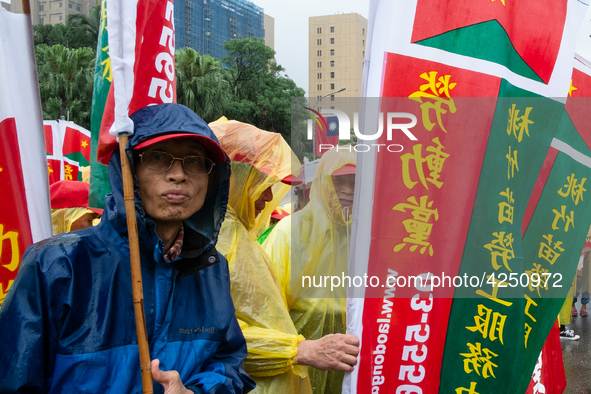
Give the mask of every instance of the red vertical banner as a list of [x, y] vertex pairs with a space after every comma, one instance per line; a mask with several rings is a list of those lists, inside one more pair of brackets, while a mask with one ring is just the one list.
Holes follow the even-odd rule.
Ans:
[[[363, 315], [363, 330], [357, 389], [358, 393], [375, 392], [394, 393], [421, 389], [423, 393], [437, 392], [453, 287], [449, 285], [433, 288], [409, 282], [409, 278], [418, 276], [429, 281], [430, 274], [453, 277], [458, 273], [481, 167], [494, 114], [500, 79], [441, 64], [387, 53], [381, 113], [387, 118], [389, 113], [407, 113], [415, 115], [416, 125], [411, 128], [415, 141], [398, 129], [398, 135], [382, 134], [378, 143], [388, 146], [395, 142], [405, 147], [402, 153], [385, 150], [377, 154], [375, 185], [372, 230], [373, 238], [369, 256], [368, 277], [377, 276], [385, 286], [366, 289]], [[391, 118], [383, 123], [408, 123], [408, 119]]]
[[563, 362], [562, 351], [559, 332], [559, 326], [557, 322], [552, 328], [544, 345], [534, 369], [530, 384], [525, 394], [546, 394], [562, 393], [567, 385]]
[[25, 194], [25, 188], [15, 120], [14, 118], [8, 118], [0, 122], [0, 134], [2, 142], [0, 149], [0, 189], [4, 191], [2, 204], [12, 209], [3, 211], [0, 222], [0, 305], [4, 299], [9, 288], [17, 274], [20, 261], [25, 250], [32, 242], [28, 214], [27, 199], [17, 197]]

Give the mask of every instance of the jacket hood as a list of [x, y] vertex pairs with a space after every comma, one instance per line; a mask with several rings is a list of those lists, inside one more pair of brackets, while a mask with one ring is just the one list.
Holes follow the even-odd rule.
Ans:
[[[162, 135], [180, 132], [205, 136], [220, 145], [216, 137], [205, 121], [188, 108], [179, 104], [161, 104], [142, 108], [134, 113], [130, 117], [134, 123], [134, 134], [130, 138], [125, 150], [131, 166], [134, 186], [135, 204], [139, 235], [141, 240], [140, 244], [146, 244], [145, 240], [150, 240], [149, 245], [159, 244], [162, 249], [162, 243], [155, 230], [155, 223], [147, 217], [141, 203], [135, 170], [133, 148], [146, 140]], [[214, 248], [225, 214], [228, 202], [229, 184], [231, 171], [229, 159], [226, 155], [226, 162], [215, 165], [214, 169], [218, 174], [218, 180], [208, 192], [202, 208], [183, 222], [185, 230], [185, 239], [181, 256], [196, 257]], [[109, 163], [109, 179], [113, 193], [106, 197], [105, 211], [103, 215], [123, 237], [127, 237], [127, 227], [122, 182], [120, 154], [118, 148], [113, 154]], [[193, 243], [193, 231], [204, 237], [197, 244]]]
[[[285, 177], [298, 174], [301, 166], [297, 158], [281, 134], [262, 130], [252, 125], [236, 121], [228, 121], [224, 118], [210, 124], [222, 147], [231, 159], [232, 174], [230, 183], [229, 204], [234, 211], [237, 218], [255, 239], [258, 234], [269, 222], [270, 216], [289, 190], [290, 186], [280, 182]], [[266, 204], [264, 210], [255, 218], [255, 202], [269, 186], [273, 192], [273, 199]]]

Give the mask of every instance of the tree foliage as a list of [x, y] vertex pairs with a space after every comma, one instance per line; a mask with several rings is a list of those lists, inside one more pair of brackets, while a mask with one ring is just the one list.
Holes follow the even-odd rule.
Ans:
[[40, 44], [36, 49], [40, 92], [44, 119], [58, 119], [63, 116], [86, 128], [90, 128], [90, 114], [92, 98], [95, 52], [89, 48], [70, 49], [60, 45], [49, 46]]
[[59, 23], [54, 25], [49, 24], [33, 25], [33, 38], [35, 46], [44, 44], [49, 46], [60, 45], [69, 48], [75, 49], [85, 47], [96, 49], [99, 29], [100, 25], [100, 5], [98, 5], [91, 10], [90, 17], [82, 14], [69, 14], [66, 24]]
[[177, 102], [188, 107], [197, 113], [207, 122], [213, 121], [226, 114], [227, 109], [232, 99], [229, 77], [229, 71], [217, 60], [208, 55], [200, 55], [192, 48], [177, 50], [175, 54], [177, 85]]
[[297, 138], [292, 138], [292, 99], [302, 101], [305, 91], [297, 86], [284, 72], [285, 71], [274, 59], [275, 53], [270, 47], [266, 46], [260, 38], [252, 37], [231, 40], [224, 43], [224, 48], [230, 53], [224, 58], [224, 62], [231, 70], [230, 76], [234, 99], [228, 109], [228, 117], [252, 124], [264, 130], [281, 133], [300, 158], [307, 146], [300, 134], [306, 130], [301, 121], [302, 117], [303, 106], [293, 105], [294, 118], [298, 120], [293, 129], [297, 134]]

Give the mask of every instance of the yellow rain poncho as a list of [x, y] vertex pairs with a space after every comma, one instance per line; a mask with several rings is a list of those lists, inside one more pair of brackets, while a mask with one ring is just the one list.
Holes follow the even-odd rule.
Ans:
[[[257, 235], [268, 223], [271, 214], [290, 188], [280, 180], [292, 174], [292, 162], [299, 171], [299, 163], [280, 134], [263, 131], [251, 125], [233, 121], [220, 120], [210, 124], [221, 145], [232, 161], [232, 171], [227, 212], [218, 239], [217, 248], [228, 260], [231, 279], [231, 293], [236, 310], [236, 314], [247, 343], [248, 355], [245, 364], [246, 371], [255, 381], [257, 386], [254, 392], [272, 394], [311, 393], [306, 367], [295, 365], [294, 359], [297, 354], [297, 346], [304, 338], [298, 335], [287, 309], [286, 302], [268, 257], [256, 240]], [[274, 196], [273, 200], [267, 203], [264, 210], [255, 219], [255, 202], [270, 185]]]
[[94, 212], [85, 207], [75, 207], [73, 208], [68, 208], [52, 209], [52, 215], [53, 235], [55, 235], [70, 231], [72, 224], [83, 216], [88, 213], [94, 213]]
[[[263, 249], [269, 254], [287, 301], [291, 317], [299, 334], [303, 335], [306, 339], [315, 340], [329, 334], [346, 332], [346, 288], [341, 288], [337, 291], [331, 292], [330, 281], [327, 287], [312, 287], [306, 281], [306, 287], [302, 286], [302, 276], [316, 277], [347, 274], [350, 232], [350, 211], [341, 207], [332, 182], [331, 174], [347, 164], [356, 164], [356, 154], [339, 148], [339, 153], [334, 148], [324, 154], [319, 164], [312, 184], [309, 203], [304, 208], [279, 222], [263, 244]], [[309, 372], [314, 394], [340, 393], [344, 372], [340, 371], [325, 371], [309, 368]]]

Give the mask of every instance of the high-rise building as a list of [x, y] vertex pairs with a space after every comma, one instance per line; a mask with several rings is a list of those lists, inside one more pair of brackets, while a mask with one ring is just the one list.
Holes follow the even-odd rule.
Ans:
[[[65, 24], [70, 14], [83, 14], [89, 16], [91, 8], [96, 7], [96, 0], [30, 0], [31, 21], [33, 25], [42, 24], [56, 24], [60, 23]], [[14, 12], [22, 12], [21, 0], [12, 0], [10, 4], [2, 3], [8, 10]]]
[[[308, 96], [319, 98], [345, 87], [346, 91], [342, 93], [342, 97], [360, 97], [368, 20], [356, 13], [312, 17], [309, 18], [309, 85]], [[324, 98], [323, 107], [329, 107]], [[328, 100], [333, 99], [333, 94]]]
[[223, 58], [227, 53], [223, 48], [223, 43], [228, 40], [240, 37], [254, 37], [265, 38], [264, 17], [263, 9], [246, 0], [176, 0], [175, 5], [175, 45], [177, 49], [191, 47], [201, 54], [206, 54], [219, 59]]

